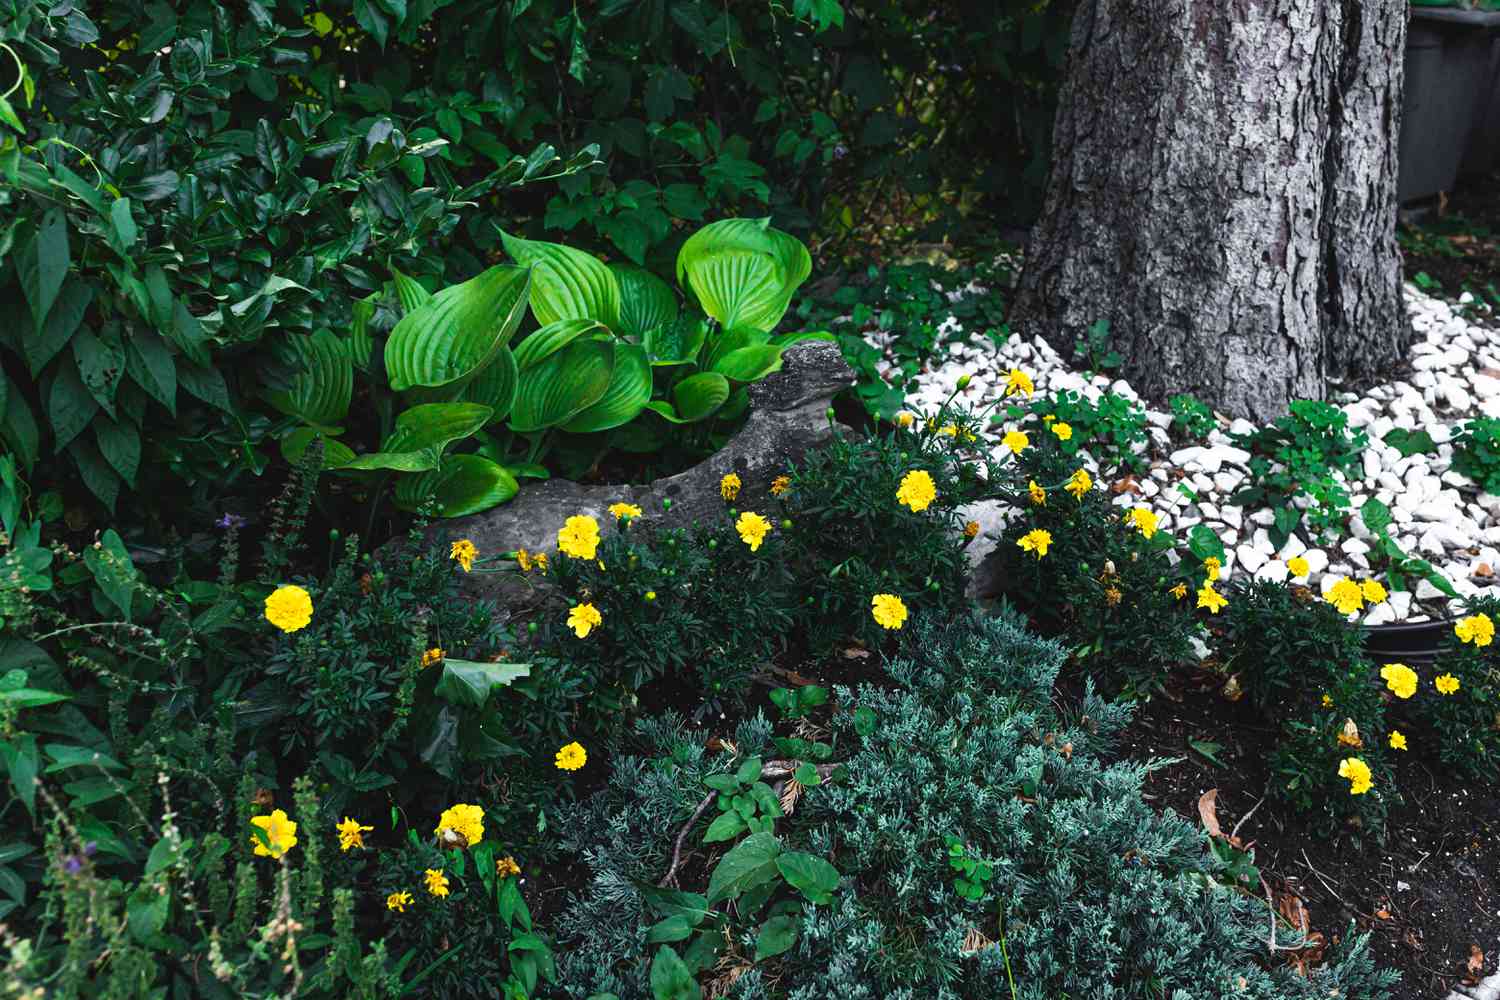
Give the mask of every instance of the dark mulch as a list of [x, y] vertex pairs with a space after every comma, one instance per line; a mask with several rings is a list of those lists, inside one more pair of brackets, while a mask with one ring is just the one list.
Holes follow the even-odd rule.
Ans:
[[[1422, 757], [1415, 748], [1397, 767], [1402, 802], [1392, 808], [1383, 841], [1369, 835], [1329, 839], [1308, 830], [1301, 816], [1267, 797], [1238, 831], [1241, 840], [1254, 846], [1255, 863], [1278, 899], [1293, 894], [1305, 902], [1312, 928], [1331, 940], [1342, 937], [1351, 921], [1362, 931], [1370, 931], [1376, 961], [1403, 973], [1397, 996], [1438, 998], [1469, 977], [1471, 946], [1482, 950], [1484, 974], [1495, 972], [1500, 931], [1500, 795], [1455, 775], [1434, 759]], [[1122, 756], [1132, 759], [1184, 758], [1149, 775], [1145, 791], [1157, 806], [1174, 810], [1199, 824], [1199, 798], [1217, 787], [1217, 817], [1226, 834], [1264, 797], [1271, 777], [1266, 761], [1276, 741], [1276, 727], [1258, 716], [1244, 702], [1232, 703], [1220, 694], [1221, 681], [1199, 672], [1176, 675], [1170, 686], [1175, 697], [1158, 697], [1141, 706], [1121, 745]], [[1219, 764], [1209, 761], [1190, 741], [1206, 745]]]
[[1466, 290], [1493, 306], [1500, 305], [1500, 184], [1497, 175], [1462, 179], [1454, 192], [1404, 213], [1399, 232], [1404, 257], [1403, 266], [1405, 277], [1446, 298], [1456, 298]]

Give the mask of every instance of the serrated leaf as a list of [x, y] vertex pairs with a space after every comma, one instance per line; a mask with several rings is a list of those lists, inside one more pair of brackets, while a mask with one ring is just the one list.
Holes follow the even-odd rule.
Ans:
[[478, 709], [483, 707], [491, 692], [497, 688], [508, 687], [516, 680], [530, 675], [530, 664], [480, 662], [449, 658], [442, 661], [442, 674], [434, 689], [435, 694], [457, 706]]

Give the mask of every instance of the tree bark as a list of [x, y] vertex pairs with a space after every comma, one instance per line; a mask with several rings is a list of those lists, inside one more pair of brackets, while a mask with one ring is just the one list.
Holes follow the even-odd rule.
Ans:
[[1231, 414], [1264, 420], [1280, 415], [1293, 398], [1324, 398], [1331, 385], [1367, 380], [1402, 357], [1411, 336], [1402, 303], [1400, 258], [1395, 236], [1397, 158], [1407, 0], [1081, 0], [1075, 16], [1068, 75], [1060, 98], [1047, 198], [1028, 249], [1011, 325], [1024, 333], [1040, 333], [1066, 354], [1091, 322], [1106, 319], [1126, 377], [1148, 399], [1189, 391]]

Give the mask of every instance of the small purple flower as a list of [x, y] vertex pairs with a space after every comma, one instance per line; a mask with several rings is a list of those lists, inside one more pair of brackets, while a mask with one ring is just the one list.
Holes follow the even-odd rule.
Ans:
[[848, 153], [847, 147], [842, 144], [837, 144], [833, 150], [833, 155], [835, 159], [843, 159]]
[[83, 859], [81, 855], [74, 854], [66, 857], [63, 862], [63, 868], [66, 873], [70, 875], [76, 875], [82, 870], [83, 864]]
[[216, 527], [227, 530], [242, 528], [246, 523], [246, 519], [239, 515], [225, 512], [215, 523]]

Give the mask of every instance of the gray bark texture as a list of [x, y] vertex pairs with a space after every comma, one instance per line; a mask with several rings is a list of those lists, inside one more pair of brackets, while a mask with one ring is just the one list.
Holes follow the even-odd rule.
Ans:
[[[632, 531], [688, 526], [692, 521], [723, 517], [728, 506], [719, 494], [721, 477], [733, 472], [742, 479], [742, 491], [732, 506], [745, 510], [768, 510], [771, 482], [833, 436], [827, 412], [835, 395], [853, 384], [854, 375], [835, 344], [810, 340], [787, 348], [781, 370], [749, 386], [751, 406], [745, 425], [719, 452], [684, 472], [643, 485], [586, 485], [558, 478], [525, 486], [512, 502], [476, 515], [439, 522], [428, 530], [428, 540], [445, 548], [454, 540], [468, 538], [485, 557], [521, 548], [557, 556], [557, 532], [570, 515], [594, 516], [605, 534], [616, 529], [607, 508], [618, 502], [640, 505], [644, 516]], [[468, 592], [493, 600], [511, 611], [537, 602], [546, 593], [546, 584], [537, 574], [472, 574], [463, 578]]]
[[1395, 235], [1397, 159], [1407, 0], [1081, 0], [1075, 16], [1068, 74], [1061, 96], [1047, 198], [1027, 251], [1011, 328], [1045, 337], [1066, 354], [1091, 322], [1106, 319], [1127, 380], [1148, 399], [1188, 391], [1232, 414], [1263, 421], [1279, 416], [1293, 398], [1324, 399], [1330, 384], [1366, 381], [1401, 358], [1411, 336], [1402, 303], [1400, 258]]

